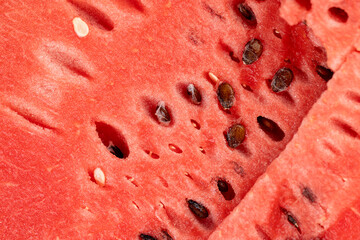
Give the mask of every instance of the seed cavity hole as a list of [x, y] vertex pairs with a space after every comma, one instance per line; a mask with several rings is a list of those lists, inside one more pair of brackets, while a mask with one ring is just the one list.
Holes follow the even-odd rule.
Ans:
[[332, 119], [332, 123], [340, 130], [345, 134], [353, 138], [358, 138], [359, 136], [359, 135], [354, 129], [354, 128], [347, 123], [341, 120], [337, 119]]
[[330, 69], [326, 67], [319, 65], [316, 66], [316, 71], [319, 76], [326, 81], [330, 81], [328, 80], [332, 79], [334, 72]]
[[98, 28], [103, 30], [110, 31], [114, 29], [114, 23], [107, 14], [106, 14], [95, 7], [83, 1], [77, 0], [68, 0], [69, 3], [73, 5], [80, 15], [81, 16], [89, 22]]
[[257, 121], [261, 130], [262, 130], [274, 141], [281, 141], [284, 139], [285, 135], [285, 134], [278, 124], [273, 121], [272, 120], [265, 117], [259, 116], [258, 118], [257, 116]]
[[159, 155], [149, 150], [145, 150], [143, 151], [151, 157], [151, 158], [155, 159], [159, 159], [161, 157]]
[[292, 213], [284, 208], [280, 207], [281, 212], [287, 217], [287, 221], [297, 229], [300, 234], [302, 233], [300, 228], [299, 223], [298, 221]]
[[312, 7], [312, 5], [311, 0], [296, 0], [296, 1], [300, 6], [304, 8], [308, 11], [310, 11]]
[[200, 130], [201, 128], [200, 124], [195, 120], [192, 119], [190, 120], [192, 125], [195, 129]]
[[280, 31], [276, 30], [278, 29], [273, 29], [273, 32], [274, 36], [280, 39], [282, 39], [282, 35], [281, 35]]
[[312, 203], [314, 203], [315, 202], [317, 198], [315, 194], [313, 192], [309, 187], [303, 187], [302, 191], [302, 195], [306, 198]]
[[177, 145], [173, 144], [170, 144], [168, 145], [170, 150], [176, 153], [181, 154], [183, 152], [181, 148], [180, 149]]
[[328, 13], [331, 18], [336, 21], [340, 23], [345, 23], [347, 22], [349, 17], [347, 12], [341, 8], [336, 7], [332, 7], [328, 9]]
[[206, 154], [206, 153], [203, 147], [200, 146], [199, 149], [201, 153]]
[[128, 145], [126, 140], [124, 136], [117, 130], [113, 127], [103, 122], [95, 122], [96, 128], [97, 133], [103, 144], [108, 150], [109, 152], [118, 158], [123, 159], [127, 158], [128, 157], [130, 153]]
[[134, 177], [133, 177], [126, 175], [125, 178], [136, 187], [138, 187], [139, 186], [137, 182], [135, 181]]
[[217, 187], [220, 192], [224, 198], [225, 200], [229, 201], [235, 198], [235, 193], [230, 183], [229, 183], [224, 179], [218, 179], [217, 182]]
[[358, 104], [360, 104], [360, 94], [359, 94], [355, 92], [347, 92], [346, 95], [348, 99]]
[[142, 240], [156, 240], [158, 239], [154, 237], [151, 235], [142, 233], [139, 235], [139, 239]]

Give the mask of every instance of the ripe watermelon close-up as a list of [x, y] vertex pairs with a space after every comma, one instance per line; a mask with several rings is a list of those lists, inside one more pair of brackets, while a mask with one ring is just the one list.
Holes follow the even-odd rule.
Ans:
[[0, 1], [0, 81], [0, 123], [3, 127], [0, 133], [0, 239], [223, 239], [360, 239], [360, 213], [358, 187], [360, 136], [358, 110], [360, 99], [359, 79], [360, 5], [358, 1], [295, 0], [195, 0], [191, 1], [171, 0], [162, 1], [142, 0], [20, 0]]

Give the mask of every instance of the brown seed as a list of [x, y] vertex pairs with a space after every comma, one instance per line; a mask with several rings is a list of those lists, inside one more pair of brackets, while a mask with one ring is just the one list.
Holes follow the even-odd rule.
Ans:
[[257, 24], [256, 18], [254, 13], [250, 7], [242, 3], [241, 3], [237, 5], [238, 10], [242, 18], [248, 25], [253, 26]]
[[270, 119], [260, 116], [258, 118], [257, 116], [257, 121], [260, 127], [272, 140], [277, 141], [282, 141], [285, 136], [285, 132], [284, 134], [283, 130], [278, 126], [279, 125]]
[[217, 96], [219, 101], [221, 105], [225, 110], [229, 109], [234, 105], [235, 99], [235, 95], [234, 91], [232, 87], [229, 83], [223, 82], [218, 87], [217, 92]]
[[192, 84], [189, 84], [187, 88], [187, 93], [191, 98], [191, 102], [197, 105], [200, 105], [201, 103], [202, 97], [200, 93], [196, 87]]
[[271, 89], [275, 92], [281, 92], [287, 89], [290, 85], [294, 77], [292, 70], [284, 67], [284, 68], [279, 69], [274, 76], [271, 83]]
[[207, 218], [209, 214], [208, 215], [208, 210], [201, 204], [195, 201], [190, 199], [191, 200], [187, 200], [188, 206], [192, 213], [196, 216], [200, 218]]
[[332, 70], [320, 65], [317, 65], [316, 67], [316, 71], [318, 75], [326, 81], [330, 81], [328, 80], [332, 79], [334, 72]]
[[162, 101], [158, 103], [155, 114], [159, 122], [164, 125], [169, 125], [171, 120], [170, 114], [169, 113], [165, 106], [165, 103]]
[[256, 39], [251, 39], [245, 46], [245, 47], [242, 58], [243, 63], [247, 65], [251, 64], [258, 60], [262, 54], [263, 50], [263, 46], [260, 40]]
[[228, 186], [227, 182], [223, 180], [218, 180], [217, 183], [218, 188], [220, 192], [228, 192], [229, 189]]
[[229, 147], [234, 148], [238, 147], [244, 140], [245, 138], [246, 131], [244, 126], [240, 124], [235, 124], [229, 128], [226, 134], [226, 139], [228, 143]]
[[139, 236], [140, 240], [156, 240], [158, 239], [150, 235], [144, 234], [140, 234]]

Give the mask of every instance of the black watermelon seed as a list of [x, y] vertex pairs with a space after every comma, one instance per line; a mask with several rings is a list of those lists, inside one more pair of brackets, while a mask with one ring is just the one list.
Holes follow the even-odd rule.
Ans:
[[238, 147], [244, 140], [245, 138], [246, 131], [244, 126], [240, 124], [233, 124], [228, 130], [226, 134], [226, 139], [228, 143], [229, 147], [234, 148]]
[[248, 25], [253, 26], [257, 24], [256, 16], [255, 15], [252, 9], [248, 6], [242, 3], [241, 3], [237, 5], [238, 10], [242, 18]]
[[282, 68], [278, 70], [274, 76], [271, 83], [271, 89], [275, 92], [281, 92], [287, 89], [290, 85], [294, 77], [292, 70], [288, 68]]
[[247, 65], [251, 64], [258, 60], [262, 54], [263, 50], [263, 46], [260, 40], [256, 39], [251, 39], [245, 46], [245, 47], [242, 58], [243, 63]]
[[223, 82], [218, 87], [217, 92], [217, 96], [219, 101], [221, 105], [225, 110], [229, 109], [234, 105], [235, 99], [235, 95], [234, 91], [232, 87], [229, 83]]
[[208, 217], [208, 210], [201, 204], [195, 201], [190, 199], [191, 200], [187, 200], [188, 206], [189, 208], [195, 216], [196, 216], [203, 219]]
[[317, 65], [316, 67], [316, 71], [318, 75], [326, 81], [330, 81], [328, 80], [332, 79], [334, 72], [330, 69], [320, 65]]
[[139, 237], [141, 240], [156, 240], [158, 239], [150, 235], [144, 234], [140, 234]]
[[169, 125], [171, 118], [169, 113], [165, 106], [165, 103], [163, 102], [159, 102], [159, 104], [157, 106], [155, 114], [157, 118], [160, 123], [165, 125]]
[[258, 118], [257, 116], [257, 121], [260, 127], [272, 140], [277, 141], [282, 141], [285, 136], [285, 134], [282, 129], [278, 126], [279, 125], [270, 119], [260, 116]]
[[218, 180], [217, 182], [217, 186], [220, 192], [225, 193], [223, 192], [228, 192], [229, 188], [227, 182], [223, 180]]
[[187, 87], [187, 93], [191, 98], [191, 102], [197, 105], [200, 105], [201, 103], [202, 97], [200, 93], [196, 87], [192, 84], [189, 84]]
[[107, 147], [110, 152], [111, 153], [117, 157], [123, 159], [124, 157], [124, 155], [122, 151], [116, 146], [111, 143], [110, 143], [108, 147]]
[[167, 230], [162, 230], [162, 239], [165, 240], [173, 240], [173, 239], [170, 235]]
[[316, 196], [313, 192], [309, 187], [304, 187], [302, 191], [302, 195], [313, 203], [316, 201]]
[[281, 208], [281, 210], [287, 217], [288, 222], [294, 226], [298, 231], [300, 234], [301, 232], [301, 228], [300, 230], [299, 224], [297, 220], [293, 215], [292, 213], [287, 210], [283, 208]]

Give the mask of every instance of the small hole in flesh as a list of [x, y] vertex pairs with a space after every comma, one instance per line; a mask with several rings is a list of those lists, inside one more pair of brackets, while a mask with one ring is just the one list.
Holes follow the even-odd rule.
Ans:
[[206, 153], [204, 149], [202, 148], [204, 147], [199, 147], [200, 152], [204, 154]]
[[174, 152], [179, 154], [183, 152], [179, 147], [174, 144], [169, 144], [169, 149]]
[[283, 208], [280, 208], [281, 211], [286, 215], [288, 222], [294, 226], [298, 231], [301, 235], [301, 230], [299, 226], [299, 224], [297, 220], [292, 213], [287, 210]]
[[255, 62], [259, 59], [262, 54], [263, 50], [263, 46], [260, 40], [256, 39], [251, 39], [245, 46], [245, 47], [242, 58], [243, 63], [247, 65], [251, 64]]
[[359, 135], [354, 129], [354, 128], [347, 123], [341, 120], [337, 119], [332, 119], [332, 123], [340, 130], [345, 134], [349, 136], [354, 138], [358, 138], [359, 136]]
[[191, 123], [195, 129], [200, 130], [201, 127], [199, 123], [196, 121], [192, 119], [191, 120], [190, 119]]
[[159, 159], [161, 157], [159, 155], [153, 152], [148, 150], [144, 150], [146, 154], [148, 154], [151, 158], [155, 159]]
[[196, 105], [200, 105], [202, 100], [202, 97], [199, 91], [193, 84], [189, 84], [187, 87], [187, 93], [190, 98], [191, 102]]
[[231, 51], [230, 50], [229, 55], [232, 61], [237, 62], [235, 63], [240, 63], [240, 59], [235, 55], [233, 51]]
[[169, 234], [167, 230], [163, 229], [162, 229], [161, 233], [162, 235], [162, 239], [165, 240], [173, 240], [173, 239], [170, 234]]
[[287, 89], [290, 85], [294, 77], [292, 70], [288, 68], [282, 68], [278, 70], [274, 76], [271, 83], [271, 88], [273, 92], [281, 92]]
[[340, 8], [336, 7], [332, 7], [330, 8], [329, 8], [328, 12], [331, 18], [338, 22], [342, 23], [346, 23], [348, 21], [348, 17], [349, 17], [346, 11]]
[[246, 131], [244, 126], [240, 124], [234, 124], [227, 131], [225, 136], [229, 147], [234, 148], [238, 147], [244, 140], [245, 139]]
[[257, 121], [260, 127], [272, 140], [277, 141], [282, 141], [285, 136], [285, 134], [282, 129], [278, 126], [279, 125], [270, 119], [260, 116], [258, 118], [257, 116]]
[[209, 214], [208, 215], [208, 210], [202, 204], [190, 199], [188, 201], [187, 199], [188, 206], [192, 213], [197, 217], [202, 219], [207, 218]]
[[243, 84], [240, 85], [246, 90], [252, 92], [253, 91], [249, 85], [243, 83]]
[[141, 233], [139, 236], [139, 239], [142, 240], [156, 240], [158, 239], [150, 235]]
[[316, 71], [319, 76], [326, 81], [330, 81], [328, 80], [332, 79], [334, 72], [330, 69], [320, 65], [317, 65], [316, 67]]
[[313, 192], [309, 187], [304, 187], [302, 190], [302, 195], [306, 198], [312, 203], [314, 203], [316, 200], [316, 196]]
[[218, 87], [217, 92], [217, 96], [219, 101], [224, 110], [230, 109], [234, 104], [235, 102], [235, 93], [232, 87], [229, 83], [223, 82]]
[[155, 116], [156, 116], [159, 123], [163, 125], [168, 126], [170, 124], [171, 120], [171, 118], [169, 112], [166, 107], [164, 102], [162, 101], [160, 102], [159, 102], [156, 109]]
[[282, 37], [280, 31], [276, 30], [278, 29], [273, 29], [273, 33], [277, 38], [282, 39]]

